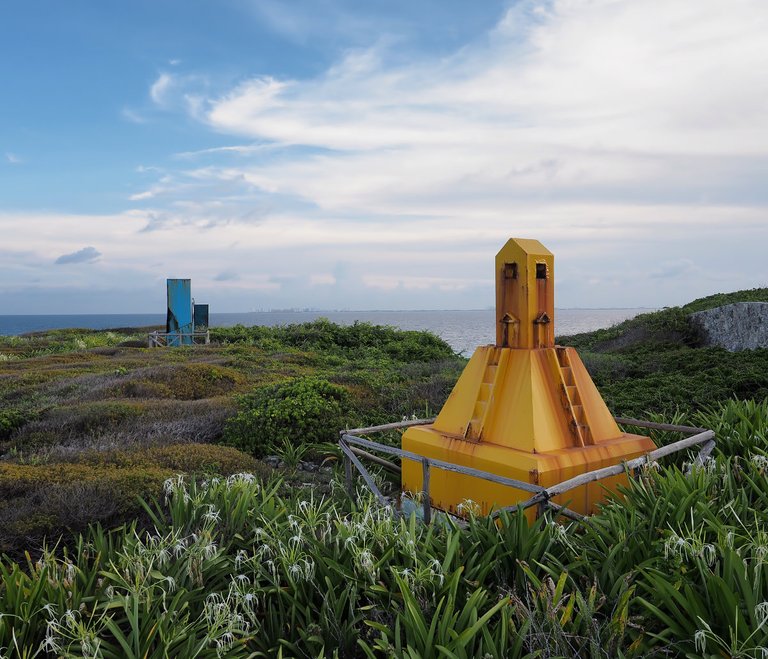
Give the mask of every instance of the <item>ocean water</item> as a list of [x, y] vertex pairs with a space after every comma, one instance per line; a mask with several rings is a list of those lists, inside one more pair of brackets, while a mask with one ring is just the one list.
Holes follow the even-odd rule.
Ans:
[[[440, 336], [457, 351], [469, 355], [478, 346], [495, 342], [495, 313], [493, 309], [481, 310], [373, 311], [282, 311], [239, 313], [211, 313], [211, 326], [225, 327], [239, 324], [272, 326], [306, 322], [323, 317], [340, 324], [351, 324], [357, 321], [392, 326], [407, 330], [429, 330]], [[165, 314], [106, 314], [102, 315], [12, 315], [0, 316], [0, 335], [13, 335], [58, 328], [110, 329], [114, 328], [141, 327], [165, 324]], [[650, 309], [557, 309], [555, 313], [555, 335], [567, 335], [611, 326]]]

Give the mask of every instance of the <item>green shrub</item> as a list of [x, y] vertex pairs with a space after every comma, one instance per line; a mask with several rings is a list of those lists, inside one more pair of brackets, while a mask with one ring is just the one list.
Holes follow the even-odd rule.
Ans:
[[339, 325], [321, 317], [313, 322], [275, 327], [254, 326], [249, 328], [241, 325], [228, 328], [214, 328], [211, 332], [212, 340], [225, 344], [240, 343], [271, 350], [291, 348], [341, 354], [353, 356], [362, 351], [378, 351], [392, 359], [403, 362], [438, 360], [453, 356], [453, 351], [447, 343], [432, 333], [425, 331], [408, 331], [358, 321], [351, 325]]
[[258, 456], [264, 454], [269, 446], [285, 442], [312, 443], [335, 441], [339, 431], [351, 418], [349, 391], [318, 377], [302, 377], [281, 384], [258, 388], [253, 393], [240, 397], [240, 412], [228, 421], [224, 433], [224, 442]]
[[8, 439], [14, 431], [26, 424], [30, 419], [28, 414], [20, 410], [11, 408], [11, 409], [0, 410], [0, 441]]
[[710, 309], [729, 304], [741, 302], [768, 302], [768, 288], [763, 287], [727, 293], [719, 293], [695, 300], [683, 306], [682, 309], [685, 313], [691, 313]]
[[756, 451], [768, 451], [768, 398], [761, 401], [743, 401], [731, 400], [715, 404], [698, 413], [695, 417], [695, 423], [702, 427], [714, 430], [717, 438], [717, 454], [729, 456], [748, 456]]

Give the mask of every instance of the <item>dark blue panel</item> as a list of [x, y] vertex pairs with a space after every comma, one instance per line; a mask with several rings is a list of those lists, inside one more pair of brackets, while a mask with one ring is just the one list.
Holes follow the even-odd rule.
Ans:
[[209, 304], [194, 304], [194, 315], [193, 313], [195, 331], [207, 331], [209, 324]]

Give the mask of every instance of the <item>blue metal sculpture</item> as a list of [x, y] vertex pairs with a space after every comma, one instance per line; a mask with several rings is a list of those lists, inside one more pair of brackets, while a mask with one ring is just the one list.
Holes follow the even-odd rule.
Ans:
[[191, 345], [193, 341], [193, 327], [191, 285], [191, 279], [167, 279], [167, 316], [166, 331], [168, 333], [167, 346]]

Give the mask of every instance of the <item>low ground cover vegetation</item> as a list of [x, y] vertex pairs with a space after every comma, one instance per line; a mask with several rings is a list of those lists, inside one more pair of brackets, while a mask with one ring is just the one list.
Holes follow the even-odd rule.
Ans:
[[723, 438], [714, 457], [689, 475], [679, 466], [652, 465], [587, 523], [565, 523], [547, 516], [530, 526], [522, 513], [503, 514], [500, 525], [486, 518], [472, 518], [464, 529], [444, 519], [425, 527], [413, 517], [399, 519], [361, 495], [356, 504], [337, 486], [325, 497], [285, 489], [280, 482], [241, 474], [199, 482], [178, 476], [167, 481], [162, 499], [147, 505], [148, 529], [138, 530], [135, 523], [107, 532], [97, 525], [58, 552], [47, 551], [20, 564], [5, 560], [0, 571], [0, 645], [15, 656], [184, 657], [650, 657], [760, 657], [768, 643], [768, 441], [768, 405], [731, 402], [695, 416], [697, 423], [717, 427]]
[[[427, 527], [412, 518], [398, 519], [366, 498], [363, 487], [354, 501], [343, 490], [333, 449], [338, 429], [436, 413], [466, 362], [434, 335], [359, 324], [344, 328], [325, 321], [280, 328], [240, 327], [212, 330], [212, 345], [168, 350], [143, 348], [143, 332], [65, 330], [26, 337], [0, 337], [0, 583], [0, 656], [199, 657], [496, 657], [764, 657], [768, 646], [768, 349], [735, 354], [700, 346], [686, 319], [688, 312], [744, 299], [768, 301], [768, 289], [702, 299], [690, 305], [644, 315], [612, 328], [559, 340], [576, 347], [614, 413], [713, 428], [719, 443], [713, 458], [687, 476], [689, 456], [648, 467], [586, 524], [545, 517], [530, 527], [521, 513], [505, 515], [500, 524], [473, 517], [464, 529], [445, 518]], [[653, 432], [657, 445], [678, 439], [672, 434]]]
[[165, 479], [180, 471], [192, 474], [270, 473], [272, 469], [258, 459], [279, 452], [291, 468], [286, 476], [291, 486], [328, 490], [329, 470], [293, 474], [303, 458], [316, 457], [320, 463], [343, 426], [426, 413], [441, 406], [463, 365], [447, 344], [427, 332], [406, 332], [363, 324], [341, 327], [320, 319], [314, 323], [276, 328], [242, 327], [212, 329], [212, 345], [177, 349], [147, 349], [142, 330], [103, 331], [59, 330], [22, 337], [0, 337], [0, 550], [17, 557], [26, 549], [38, 551], [44, 538], [84, 530], [89, 520], [113, 524], [142, 515], [137, 496], [157, 496]]

